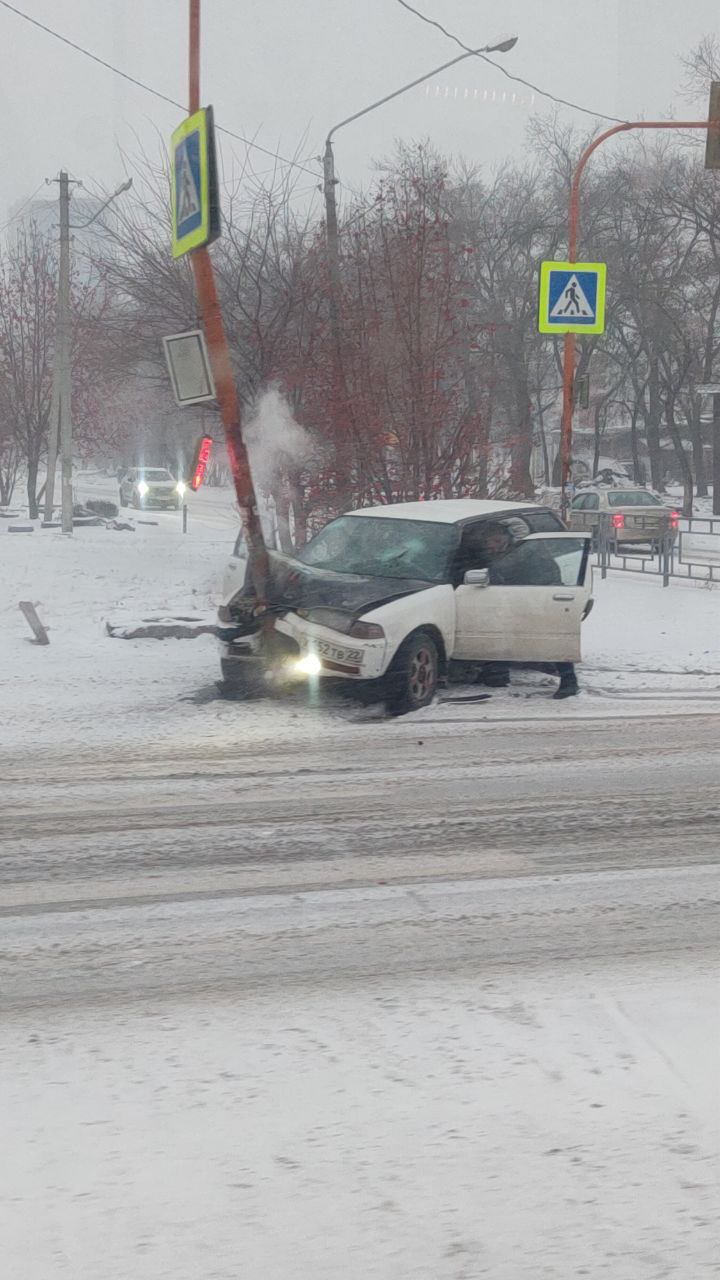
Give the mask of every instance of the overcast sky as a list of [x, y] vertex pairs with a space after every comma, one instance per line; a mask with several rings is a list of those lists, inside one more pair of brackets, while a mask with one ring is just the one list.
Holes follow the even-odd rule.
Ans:
[[[320, 153], [327, 130], [338, 121], [460, 52], [441, 33], [408, 14], [395, 0], [203, 0], [203, 103], [214, 103], [218, 122], [287, 156], [301, 146], [302, 159]], [[703, 35], [720, 30], [720, 0], [462, 0], [412, 0], [416, 7], [437, 18], [472, 46], [517, 33], [518, 47], [501, 57], [505, 67], [556, 94], [608, 115], [626, 118], [684, 115], [689, 108], [680, 95], [683, 75], [679, 60]], [[0, 88], [3, 124], [2, 213], [64, 166], [90, 186], [110, 187], [123, 177], [117, 146], [134, 153], [139, 141], [152, 148], [157, 133], [167, 139], [183, 113], [125, 82], [0, 6]], [[441, 149], [489, 165], [522, 152], [528, 120], [551, 105], [472, 58], [339, 132], [335, 143], [338, 175], [355, 187], [371, 180], [373, 159], [390, 152], [394, 139], [430, 137]], [[187, 94], [187, 0], [13, 0], [20, 9], [183, 103]], [[222, 139], [225, 172], [245, 156], [242, 144]], [[298, 190], [312, 190], [313, 175], [299, 172]], [[252, 153], [258, 173], [273, 163], [259, 152]], [[589, 119], [571, 111], [566, 115], [581, 125]]]

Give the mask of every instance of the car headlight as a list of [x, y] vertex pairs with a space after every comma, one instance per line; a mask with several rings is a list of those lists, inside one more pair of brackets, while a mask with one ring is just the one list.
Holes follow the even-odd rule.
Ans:
[[385, 633], [382, 627], [377, 624], [365, 622], [358, 620], [353, 623], [348, 633], [351, 636], [364, 639], [385, 639]]
[[147, 483], [143, 480], [137, 483], [137, 492], [141, 497], [145, 496], [148, 492], [149, 487]]
[[314, 653], [309, 653], [294, 663], [293, 664], [294, 670], [299, 674], [310, 676], [315, 676], [321, 673], [322, 665], [320, 658]]
[[304, 609], [300, 608], [296, 611], [300, 617], [312, 623], [323, 626], [343, 634], [349, 634], [353, 621], [352, 615], [340, 610], [323, 607]]
[[376, 624], [365, 622], [361, 620], [353, 620], [353, 616], [340, 610], [322, 607], [307, 609], [296, 609], [297, 614], [305, 620], [328, 628], [341, 634], [363, 639], [385, 639], [384, 629]]
[[176, 486], [176, 491], [181, 498], [184, 495], [187, 489], [187, 485], [183, 481], [179, 481]]

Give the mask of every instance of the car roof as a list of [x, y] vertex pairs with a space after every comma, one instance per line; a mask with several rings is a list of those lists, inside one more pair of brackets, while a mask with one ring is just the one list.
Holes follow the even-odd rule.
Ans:
[[453, 524], [484, 516], [488, 516], [534, 509], [544, 509], [540, 505], [527, 502], [516, 502], [469, 499], [439, 499], [386, 505], [360, 509], [345, 513], [352, 516], [371, 516]]
[[644, 486], [627, 483], [629, 484], [606, 485], [585, 485], [577, 488], [575, 495], [577, 497], [585, 493], [605, 494], [621, 492], [623, 493], [632, 492], [640, 492], [654, 497], [658, 496], [653, 491]]

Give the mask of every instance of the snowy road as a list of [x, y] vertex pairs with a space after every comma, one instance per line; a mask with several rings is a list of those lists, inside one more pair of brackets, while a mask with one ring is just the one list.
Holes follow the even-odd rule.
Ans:
[[718, 856], [720, 722], [713, 716], [480, 723], [467, 708], [457, 722], [357, 724], [347, 741], [317, 732], [278, 746], [181, 748], [4, 758], [0, 935], [2, 1122], [5, 1155], [0, 1176], [0, 1227], [12, 1280], [197, 1278], [405, 1280], [590, 1276], [626, 1280], [717, 1275], [720, 870]]

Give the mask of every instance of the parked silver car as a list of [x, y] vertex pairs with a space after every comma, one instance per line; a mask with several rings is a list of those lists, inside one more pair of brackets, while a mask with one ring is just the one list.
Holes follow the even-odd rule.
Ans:
[[571, 504], [568, 524], [571, 531], [591, 533], [595, 543], [604, 518], [610, 540], [617, 544], [655, 544], [666, 534], [677, 536], [679, 512], [667, 506], [656, 494], [642, 487], [607, 487], [598, 485], [586, 487], [578, 491]]

